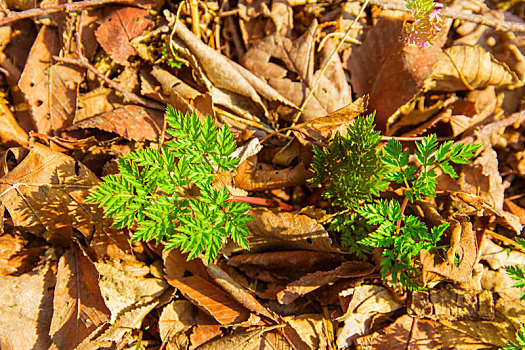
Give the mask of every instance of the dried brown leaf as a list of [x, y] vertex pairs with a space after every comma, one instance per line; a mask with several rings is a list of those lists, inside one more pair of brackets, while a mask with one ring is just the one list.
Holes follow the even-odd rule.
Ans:
[[162, 112], [135, 105], [127, 105], [122, 107], [105, 112], [104, 113], [81, 121], [73, 125], [65, 130], [69, 132], [80, 129], [96, 129], [111, 133], [115, 133], [129, 140], [142, 141], [156, 141], [160, 134], [163, 121], [163, 116]]
[[98, 284], [98, 273], [94, 265], [77, 246], [73, 246], [59, 260], [54, 299], [54, 311], [49, 334], [56, 349], [74, 349], [88, 336], [101, 325], [109, 321], [110, 312], [104, 303]]
[[353, 48], [346, 65], [351, 73], [352, 87], [359, 97], [368, 93], [370, 97], [369, 111], [376, 111], [376, 122], [379, 128], [384, 129], [388, 118], [400, 107], [410, 100], [422, 90], [424, 81], [430, 74], [433, 66], [437, 59], [446, 38], [446, 30], [442, 31], [442, 36], [435, 41], [434, 45], [427, 48], [405, 47], [400, 39], [403, 23], [407, 18], [405, 13], [393, 11], [381, 11], [374, 26], [370, 30], [361, 47]]
[[0, 325], [0, 344], [8, 349], [49, 349], [52, 339], [48, 336], [53, 310], [53, 292], [55, 285], [55, 278], [52, 265], [47, 263], [30, 272], [17, 277], [11, 276], [0, 277]]
[[100, 25], [95, 32], [97, 40], [114, 61], [122, 65], [129, 65], [128, 58], [136, 53], [130, 41], [137, 36], [143, 33], [153, 22], [150, 15], [147, 10], [129, 6], [105, 6], [103, 13], [104, 18], [100, 21]]
[[[242, 58], [243, 65], [255, 74], [263, 79], [277, 91], [298, 106], [302, 104], [307, 95], [313, 87], [314, 82], [322, 72], [318, 71], [314, 72], [314, 39], [318, 21], [314, 21], [301, 37], [295, 40], [275, 34], [266, 37], [249, 50]], [[302, 120], [308, 121], [327, 114], [343, 107], [351, 102], [351, 91], [346, 79], [339, 57], [335, 56], [322, 77], [311, 98], [303, 109]], [[331, 42], [323, 47], [321, 62], [325, 61], [334, 47]], [[281, 65], [273, 62], [283, 63]]]
[[195, 324], [195, 308], [189, 301], [183, 300], [174, 300], [164, 307], [160, 316], [158, 325], [160, 337], [163, 342], [166, 342], [168, 349], [177, 349], [173, 346], [170, 346], [177, 337], [180, 332]]
[[432, 73], [425, 82], [425, 90], [442, 91], [453, 91], [470, 90], [480, 88], [484, 88], [490, 85], [497, 87], [507, 86], [518, 81], [517, 76], [505, 64], [498, 61], [488, 52], [479, 46], [473, 46], [457, 45], [446, 49], [439, 57], [438, 61], [434, 65]]
[[286, 249], [300, 249], [316, 251], [333, 252], [340, 252], [339, 249], [332, 245], [332, 241], [324, 227], [315, 220], [306, 215], [302, 214], [285, 212], [275, 212], [265, 209], [251, 209], [249, 213], [255, 219], [247, 224], [251, 234], [250, 239], [250, 251], [270, 250], [274, 248], [281, 250]]
[[87, 168], [83, 164], [68, 156], [52, 150], [45, 146], [36, 143], [29, 153], [15, 168], [0, 179], [0, 190], [2, 202], [10, 214], [14, 224], [36, 234], [41, 235], [47, 240], [66, 245], [70, 243], [73, 229], [79, 230], [85, 237], [89, 238], [95, 230], [103, 231], [102, 211], [94, 205], [84, 203], [90, 188], [98, 183], [97, 177]]
[[64, 65], [60, 63], [53, 63], [52, 56], [58, 54], [60, 50], [60, 42], [57, 29], [44, 25], [40, 30], [39, 34], [34, 43], [18, 85], [25, 96], [35, 125], [39, 133], [49, 134], [53, 131], [71, 125], [74, 118], [79, 84], [82, 79], [83, 73], [81, 69]]
[[374, 266], [366, 262], [350, 261], [346, 261], [336, 268], [329, 271], [319, 271], [308, 274], [293, 282], [287, 285], [286, 288], [277, 294], [278, 300], [281, 304], [287, 304], [292, 302], [296, 299], [328, 284], [333, 283], [343, 278], [355, 278], [369, 275], [375, 270]]
[[27, 133], [21, 128], [10, 110], [5, 102], [0, 97], [0, 143], [4, 146], [28, 146], [29, 137]]
[[194, 276], [173, 278], [166, 276], [168, 283], [176, 288], [195, 305], [205, 312], [210, 315], [222, 325], [227, 325], [238, 324], [245, 321], [249, 318], [249, 311], [238, 303], [230, 296], [214, 285], [199, 276], [195, 275]]

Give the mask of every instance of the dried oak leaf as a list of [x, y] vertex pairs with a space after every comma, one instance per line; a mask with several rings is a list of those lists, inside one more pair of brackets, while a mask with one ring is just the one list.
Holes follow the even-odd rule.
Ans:
[[431, 90], [436, 91], [452, 91], [471, 90], [480, 88], [484, 88], [490, 85], [498, 87], [503, 87], [518, 82], [516, 74], [508, 68], [506, 64], [498, 61], [488, 52], [479, 46], [473, 46], [457, 45], [446, 49], [439, 57], [433, 68], [432, 74], [426, 80], [424, 84], [425, 91]]
[[59, 349], [74, 349], [88, 336], [101, 325], [109, 321], [110, 312], [104, 303], [98, 284], [99, 275], [92, 261], [77, 247], [73, 246], [59, 260], [55, 292], [53, 301], [54, 305], [54, 311], [49, 334], [54, 345]]
[[384, 129], [388, 118], [401, 106], [410, 100], [422, 90], [424, 81], [430, 74], [433, 66], [441, 51], [441, 46], [445, 43], [447, 31], [443, 30], [440, 37], [435, 40], [434, 45], [426, 48], [405, 47], [400, 39], [404, 21], [407, 20], [407, 14], [397, 11], [381, 11], [374, 26], [369, 31], [361, 47], [353, 48], [346, 65], [350, 72], [352, 87], [359, 97], [369, 93], [370, 101], [369, 110], [376, 111], [376, 123], [380, 129]]
[[111, 133], [115, 133], [129, 140], [142, 141], [154, 141], [158, 139], [162, 126], [163, 120], [163, 116], [162, 112], [135, 105], [127, 105], [81, 121], [66, 129], [65, 132], [70, 133], [76, 130], [83, 129], [96, 129]]
[[78, 92], [78, 87], [83, 75], [83, 70], [75, 67], [66, 66], [61, 63], [53, 63], [52, 56], [60, 53], [60, 39], [56, 28], [43, 25], [32, 47], [25, 68], [17, 85], [24, 94], [31, 112], [31, 116], [38, 132], [48, 134], [52, 131], [72, 125], [74, 119]]
[[[242, 64], [252, 72], [264, 80], [282, 95], [286, 97], [296, 105], [301, 105], [311, 90], [315, 81], [321, 73], [319, 70], [314, 71], [315, 57], [315, 34], [318, 23], [315, 19], [305, 33], [299, 38], [295, 40], [275, 34], [266, 37], [247, 52], [242, 59]], [[302, 120], [308, 121], [327, 114], [343, 107], [351, 102], [351, 91], [346, 79], [339, 57], [335, 55], [321, 78], [311, 98], [303, 109]], [[321, 66], [325, 63], [334, 47], [329, 40], [321, 52]]]
[[51, 345], [51, 339], [49, 335], [50, 324], [53, 312], [53, 292], [55, 285], [54, 266], [48, 263], [20, 276], [0, 276], [0, 325], [0, 344], [7, 349], [49, 349]]
[[136, 52], [130, 42], [133, 39], [144, 32], [153, 22], [151, 16], [147, 10], [129, 6], [105, 6], [103, 13], [104, 17], [100, 21], [100, 25], [95, 32], [96, 39], [104, 49], [112, 58], [117, 63], [125, 66], [129, 64], [128, 60], [130, 56], [134, 55]]
[[0, 190], [2, 202], [8, 211], [15, 226], [22, 227], [29, 232], [42, 236], [48, 241], [65, 245], [70, 243], [74, 228], [79, 231], [87, 238], [91, 238], [94, 231], [104, 231], [103, 218], [103, 212], [95, 205], [84, 203], [90, 188], [98, 183], [97, 177], [83, 164], [68, 156], [36, 143], [27, 156], [12, 170], [0, 179]]

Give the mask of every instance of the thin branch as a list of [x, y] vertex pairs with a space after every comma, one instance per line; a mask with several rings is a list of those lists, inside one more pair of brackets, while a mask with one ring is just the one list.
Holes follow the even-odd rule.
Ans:
[[46, 15], [63, 11], [77, 11], [84, 8], [98, 6], [115, 3], [121, 4], [125, 4], [137, 6], [136, 1], [126, 0], [86, 0], [84, 1], [75, 2], [69, 3], [65, 3], [60, 5], [44, 8], [36, 8], [30, 9], [23, 11], [11, 11], [7, 16], [0, 20], [0, 26], [4, 26], [19, 20], [24, 19], [31, 18], [43, 15]]

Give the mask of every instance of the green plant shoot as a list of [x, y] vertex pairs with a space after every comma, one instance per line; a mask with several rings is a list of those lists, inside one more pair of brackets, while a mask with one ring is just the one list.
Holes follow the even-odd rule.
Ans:
[[105, 209], [105, 216], [114, 218], [113, 228], [136, 228], [131, 241], [147, 241], [154, 240], [158, 243], [164, 243], [166, 250], [180, 248], [182, 252], [189, 252], [188, 259], [194, 258], [203, 253], [208, 264], [214, 260], [227, 237], [243, 248], [248, 249], [247, 237], [248, 233], [247, 225], [253, 218], [248, 215], [249, 205], [245, 203], [233, 202], [226, 187], [214, 185], [218, 172], [235, 169], [240, 160], [232, 155], [236, 148], [232, 135], [228, 127], [217, 128], [211, 117], [207, 116], [202, 124], [195, 114], [185, 115], [169, 106], [166, 110], [167, 123], [169, 127], [166, 131], [173, 136], [173, 140], [162, 146], [161, 151], [151, 148], [138, 150], [118, 160], [119, 175], [107, 175], [86, 200], [98, 203]]

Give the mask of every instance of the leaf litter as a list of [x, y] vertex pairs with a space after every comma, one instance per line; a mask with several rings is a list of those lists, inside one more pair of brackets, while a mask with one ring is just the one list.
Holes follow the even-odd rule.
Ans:
[[[525, 321], [521, 293], [504, 269], [508, 265], [525, 266], [525, 256], [515, 241], [525, 222], [523, 80], [525, 76], [524, 16], [513, 2], [447, 2], [445, 26], [431, 46], [423, 48], [406, 47], [400, 39], [403, 23], [411, 20], [402, 2], [376, 2], [358, 19], [364, 1], [351, 1], [343, 5], [314, 1], [206, 1], [175, 4], [96, 0], [66, 3], [5, 2], [0, 15], [0, 108], [0, 279], [0, 347], [8, 349], [43, 348], [93, 348], [242, 349], [431, 348], [455, 346], [466, 349], [503, 347]], [[357, 116], [375, 111], [377, 128], [392, 137], [403, 137], [403, 147], [414, 147], [410, 137], [434, 133], [444, 140], [483, 144], [473, 162], [455, 167], [460, 178], [439, 177], [437, 199], [411, 204], [407, 210], [433, 224], [452, 223], [441, 242], [448, 247], [444, 257], [422, 250], [418, 268], [428, 290], [405, 292], [380, 279], [380, 251], [375, 250], [366, 262], [349, 253], [330, 226], [333, 212], [321, 189], [310, 187], [312, 148], [326, 146], [338, 132], [343, 135]], [[84, 201], [101, 176], [116, 173], [115, 159], [138, 149], [157, 147], [168, 139], [161, 110], [166, 103], [230, 127], [245, 153], [237, 170], [219, 176], [231, 193], [252, 203], [248, 252], [226, 241], [219, 258], [207, 267], [200, 259], [189, 260], [179, 251], [164, 252], [161, 242], [129, 242], [133, 229], [114, 229], [100, 208]], [[351, 40], [339, 43], [349, 29]]]

